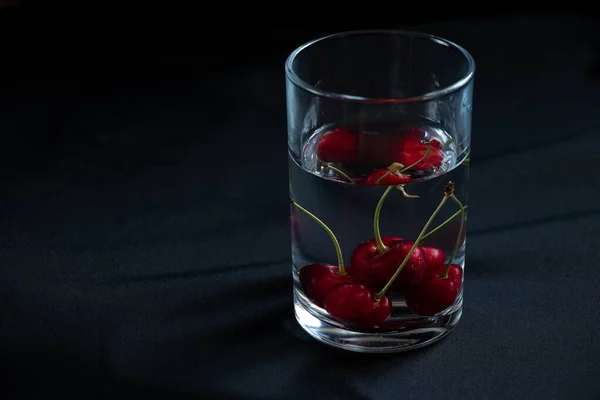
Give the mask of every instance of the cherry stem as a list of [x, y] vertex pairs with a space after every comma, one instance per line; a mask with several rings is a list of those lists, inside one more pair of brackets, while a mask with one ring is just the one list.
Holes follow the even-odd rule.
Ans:
[[375, 210], [374, 221], [374, 233], [377, 246], [379, 253], [383, 253], [387, 251], [388, 247], [384, 244], [381, 238], [380, 227], [380, 215], [383, 204], [385, 200], [394, 187], [395, 186], [389, 186], [385, 191], [379, 201], [377, 205]]
[[454, 248], [447, 265], [441, 278], [445, 280], [448, 276], [449, 270], [456, 255], [461, 242], [465, 221], [465, 215], [464, 211], [466, 207], [464, 207], [458, 198], [453, 194], [451, 194], [450, 197], [460, 208], [461, 221], [457, 238]]
[[[388, 248], [383, 242], [381, 238], [380, 227], [380, 213], [385, 200], [391, 191], [396, 186], [389, 186], [382, 195], [375, 209], [374, 220], [374, 235], [379, 253], [387, 252]], [[413, 167], [425, 159], [430, 153], [431, 149], [430, 142], [421, 142], [426, 145], [427, 149], [424, 155], [416, 162], [406, 167], [399, 163], [393, 163], [389, 166], [389, 170], [376, 181], [374, 185], [378, 185], [380, 181], [391, 173], [399, 175], [405, 171]]]
[[397, 189], [401, 192], [404, 197], [413, 199], [415, 198], [419, 198], [419, 196], [417, 195], [412, 195], [407, 193], [404, 187], [404, 185], [397, 185], [396, 188]]
[[355, 181], [345, 173], [341, 170], [327, 163], [323, 163], [322, 165], [326, 168], [328, 168], [336, 172], [341, 175], [350, 182], [353, 183], [355, 183]]
[[382, 298], [389, 289], [402, 270], [408, 262], [408, 261], [432, 222], [441, 209], [448, 199], [448, 198], [452, 197], [454, 188], [454, 182], [449, 182], [444, 193], [444, 196], [435, 210], [430, 217], [421, 231], [418, 237], [414, 242], [410, 250], [403, 261], [397, 269], [393, 275], [380, 292], [375, 295], [375, 299], [378, 300]]
[[339, 274], [344, 275], [346, 274], [341, 247], [338, 240], [333, 232], [326, 224], [313, 214], [300, 205], [291, 198], [290, 197], [290, 201], [300, 210], [320, 225], [328, 234], [334, 243], [336, 254], [338, 261]]
[[[427, 239], [449, 224], [452, 220], [462, 213], [461, 209], [454, 214], [442, 223], [435, 228], [430, 231], [425, 235], [424, 235], [419, 244], [421, 244]], [[466, 210], [468, 206], [465, 205], [462, 210]]]

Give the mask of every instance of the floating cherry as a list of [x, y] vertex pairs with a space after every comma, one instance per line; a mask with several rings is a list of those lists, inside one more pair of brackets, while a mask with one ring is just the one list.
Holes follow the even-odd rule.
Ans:
[[388, 168], [378, 169], [369, 174], [365, 180], [360, 184], [370, 186], [383, 185], [388, 186], [392, 185], [392, 186], [405, 184], [411, 181], [411, 177], [408, 175], [400, 173], [404, 168], [403, 164], [397, 163], [392, 163]]
[[359, 141], [359, 135], [351, 132], [345, 128], [341, 127], [333, 130], [320, 138], [316, 146], [316, 153], [320, 160], [329, 162], [340, 163], [352, 163], [357, 161]]
[[[396, 161], [406, 165], [414, 164], [414, 169], [427, 171], [439, 168], [442, 164], [444, 156], [441, 143], [438, 140], [434, 139], [429, 142], [431, 146], [426, 146], [422, 140], [408, 136], [400, 137], [400, 150], [397, 154], [397, 159]], [[425, 155], [429, 148], [429, 154]]]
[[344, 282], [352, 282], [352, 278], [345, 269], [341, 248], [335, 235], [331, 229], [320, 219], [290, 198], [292, 204], [311, 218], [316, 222], [328, 233], [332, 240], [334, 245], [338, 261], [338, 266], [324, 263], [317, 263], [304, 266], [299, 271], [299, 280], [305, 295], [318, 306], [323, 307], [326, 297], [335, 286]]
[[[412, 129], [402, 136], [379, 134], [357, 134], [343, 127], [338, 127], [323, 135], [318, 141], [316, 147], [316, 153], [320, 160], [332, 163], [364, 163], [387, 164], [397, 162], [407, 165], [412, 165], [415, 170], [432, 170], [440, 167], [444, 158], [441, 141], [435, 139], [425, 142], [423, 131], [419, 129]], [[425, 143], [431, 143], [431, 148], [426, 157], [422, 157], [428, 150]]]
[[325, 308], [331, 316], [343, 322], [349, 323], [362, 328], [370, 328], [382, 325], [391, 316], [392, 305], [390, 299], [386, 296], [376, 297], [376, 295], [367, 285], [356, 283], [344, 283], [335, 287], [326, 299]]

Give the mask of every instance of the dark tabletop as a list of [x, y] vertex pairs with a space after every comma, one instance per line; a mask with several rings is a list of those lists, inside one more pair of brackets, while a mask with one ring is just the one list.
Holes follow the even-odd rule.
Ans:
[[0, 199], [0, 349], [3, 391], [10, 399], [75, 398], [184, 398], [267, 399], [600, 399], [600, 173], [600, 19], [571, 16], [523, 16], [450, 22], [410, 27], [450, 38], [469, 49], [476, 61], [468, 246], [463, 319], [450, 336], [430, 348], [399, 355], [363, 355], [331, 349], [309, 338], [295, 323], [292, 304], [283, 60], [288, 48], [263, 49], [264, 58], [194, 71], [194, 53], [210, 50], [191, 47], [186, 59], [176, 50], [162, 58], [173, 62], [152, 66], [152, 53], [144, 53], [144, 61], [132, 64], [135, 39], [121, 49], [125, 62], [99, 60], [98, 69], [83, 68], [97, 62], [85, 47], [67, 63], [40, 67], [31, 60], [4, 62], [1, 112], [3, 183]]

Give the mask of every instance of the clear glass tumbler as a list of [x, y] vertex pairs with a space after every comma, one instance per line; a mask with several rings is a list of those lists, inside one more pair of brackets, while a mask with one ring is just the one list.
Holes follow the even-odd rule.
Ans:
[[466, 233], [465, 226], [468, 188], [474, 60], [465, 49], [445, 39], [422, 33], [386, 30], [339, 33], [306, 43], [291, 53], [286, 62], [286, 76], [294, 301], [297, 321], [313, 337], [329, 345], [357, 352], [397, 352], [426, 346], [446, 336], [460, 320], [462, 310]]

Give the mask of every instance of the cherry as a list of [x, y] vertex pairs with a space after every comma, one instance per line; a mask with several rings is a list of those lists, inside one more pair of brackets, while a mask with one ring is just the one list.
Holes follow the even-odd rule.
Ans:
[[[422, 140], [409, 136], [405, 136], [399, 139], [401, 141], [400, 148], [401, 149], [397, 154], [397, 159], [396, 161], [406, 165], [410, 165], [414, 164], [414, 168], [418, 170], [432, 170], [440, 167], [444, 157], [442, 150], [442, 146], [439, 141], [434, 139], [429, 142], [430, 146], [426, 146]], [[428, 148], [430, 148], [430, 152], [426, 155]]]
[[390, 300], [387, 296], [378, 297], [366, 285], [357, 283], [345, 283], [337, 286], [328, 296], [325, 303], [325, 309], [331, 316], [343, 322], [349, 323], [359, 327], [368, 328], [376, 327], [381, 325], [391, 316], [392, 304]]
[[461, 222], [456, 242], [454, 248], [447, 265], [443, 265], [432, 267], [428, 270], [426, 276], [420, 284], [408, 291], [406, 295], [406, 300], [407, 306], [417, 314], [427, 316], [434, 315], [444, 310], [449, 307], [455, 302], [462, 285], [462, 280], [463, 270], [459, 265], [453, 264], [453, 262], [460, 244], [465, 221], [464, 208], [461, 202], [455, 196], [452, 191], [448, 196], [460, 206]]
[[[367, 255], [377, 252], [373, 258], [393, 254], [392, 249], [410, 245], [410, 249], [406, 253], [402, 261], [385, 285], [378, 293], [373, 293], [369, 287], [363, 283], [342, 283], [335, 286], [326, 298], [324, 307], [331, 316], [341, 321], [361, 327], [370, 328], [380, 326], [391, 316], [391, 301], [385, 294], [404, 270], [415, 253], [420, 254], [424, 264], [424, 252], [416, 245], [422, 240], [430, 225], [449, 197], [460, 204], [454, 195], [454, 183], [450, 182], [446, 187], [443, 198], [426, 223], [415, 242], [392, 237], [380, 237], [377, 223], [382, 202], [388, 194], [383, 195], [376, 209], [375, 228], [376, 238], [362, 244], [354, 253]], [[419, 296], [430, 298], [431, 287], [447, 287], [439, 297], [439, 302], [424, 303], [420, 301], [416, 307], [429, 311], [423, 308], [422, 304], [431, 304], [431, 307], [443, 305], [442, 301], [447, 303], [449, 296], [453, 294], [456, 288], [460, 289], [460, 284], [462, 277], [462, 269], [458, 266], [453, 267], [451, 263], [458, 248], [459, 239], [456, 244], [448, 267], [436, 267], [428, 272], [426, 277], [428, 284], [420, 284], [413, 287], [409, 292], [413, 293], [413, 298], [419, 299]], [[464, 223], [464, 209], [461, 204], [462, 222], [459, 237], [461, 236]], [[367, 278], [372, 279], [375, 275], [371, 273], [374, 269], [372, 263]], [[352, 267], [353, 275], [358, 272], [353, 263]], [[417, 288], [427, 288], [420, 295]], [[444, 282], [441, 286], [437, 281]]]
[[322, 137], [318, 142], [316, 148], [316, 153], [320, 160], [329, 162], [346, 163], [352, 163], [357, 161], [359, 141], [358, 143], [359, 136], [341, 127], [333, 130]]
[[462, 278], [463, 270], [459, 265], [450, 264], [446, 274], [447, 267], [443, 265], [429, 269], [427, 275], [420, 284], [408, 291], [405, 298], [408, 307], [417, 314], [425, 316], [432, 316], [450, 307], [455, 301], [462, 285]]
[[427, 246], [421, 246], [422, 251], [424, 252], [428, 267], [432, 267], [443, 266], [445, 261], [446, 256], [444, 252], [440, 249], [435, 247]]
[[[365, 134], [361, 135], [354, 133], [343, 127], [338, 127], [327, 133], [317, 142], [316, 153], [320, 160], [335, 163], [352, 163], [361, 162], [385, 164], [396, 162], [411, 166], [418, 170], [432, 170], [440, 167], [444, 157], [440, 141], [433, 139], [429, 142], [423, 141], [423, 132], [419, 129], [410, 129], [405, 135], [400, 137], [377, 134]], [[426, 147], [425, 143], [432, 144]]]
[[[430, 217], [414, 242], [406, 241], [400, 242], [410, 244], [410, 248], [407, 252], [403, 260], [386, 284], [376, 296], [376, 298], [381, 298], [394, 284], [397, 278], [400, 276], [404, 269], [409, 263], [414, 253], [421, 254], [424, 261], [424, 252], [420, 249], [418, 245], [422, 240], [430, 225], [445, 203], [453, 194], [455, 186], [453, 182], [447, 184], [444, 192], [444, 196]], [[420, 278], [423, 278], [424, 271], [420, 274]], [[457, 245], [453, 254], [455, 254], [458, 245]], [[403, 282], [402, 286], [406, 285], [407, 282]], [[382, 244], [378, 242], [378, 246]]]
[[416, 247], [410, 255], [409, 254], [414, 242], [393, 237], [383, 237], [382, 241], [386, 248], [383, 252], [379, 252], [376, 239], [371, 239], [357, 246], [352, 254], [351, 263], [352, 274], [359, 280], [373, 286], [382, 286], [389, 281], [405, 258], [408, 259], [403, 269], [394, 281], [393, 288], [397, 290], [405, 289], [420, 282], [426, 271], [427, 265], [425, 254], [420, 247]]
[[402, 174], [400, 171], [403, 169], [403, 165], [398, 163], [392, 163], [390, 167], [376, 170], [371, 173], [367, 177], [361, 184], [370, 186], [383, 185], [389, 186], [390, 185], [401, 185], [410, 182], [411, 178], [409, 175]]
[[343, 275], [339, 273], [339, 266], [321, 263], [317, 263], [303, 266], [299, 272], [299, 279], [305, 295], [317, 305], [323, 307], [327, 297], [334, 287], [342, 283], [352, 282], [351, 276], [347, 273]]
[[301, 206], [290, 197], [290, 202], [320, 225], [326, 231], [333, 241], [338, 261], [338, 266], [322, 263], [317, 263], [304, 266], [298, 272], [301, 285], [306, 296], [318, 306], [323, 307], [326, 298], [329, 293], [336, 285], [346, 282], [352, 282], [352, 278], [345, 269], [341, 248], [337, 239], [334, 233], [326, 224], [313, 214]]

